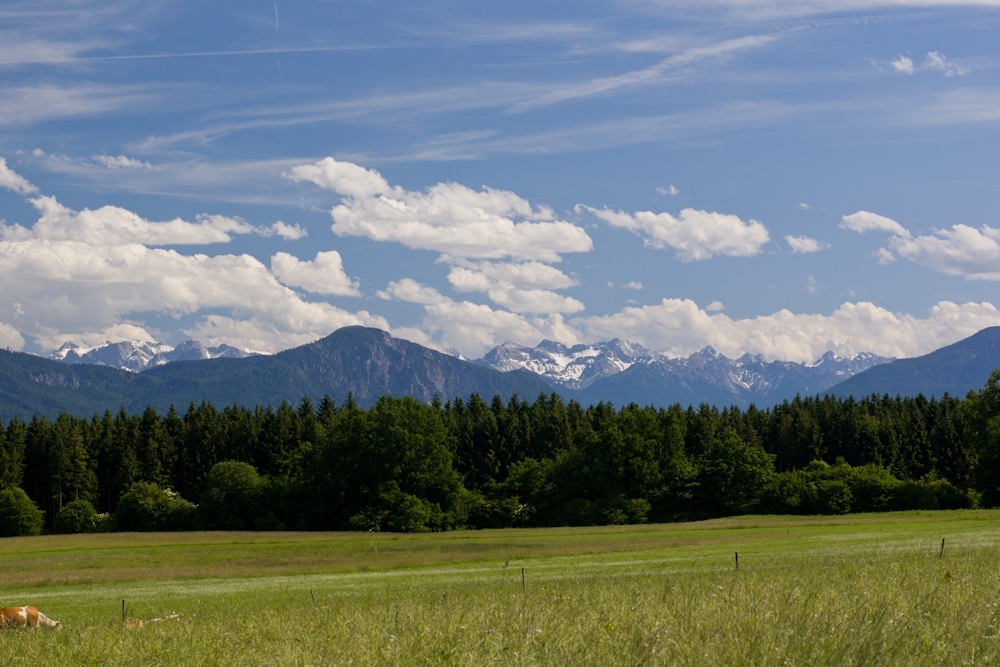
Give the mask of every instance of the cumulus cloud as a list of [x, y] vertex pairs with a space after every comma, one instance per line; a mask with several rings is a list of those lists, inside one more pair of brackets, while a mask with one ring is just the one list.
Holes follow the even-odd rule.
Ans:
[[692, 209], [683, 209], [678, 218], [666, 212], [658, 213], [642, 211], [631, 214], [621, 211], [578, 206], [578, 210], [587, 210], [613, 226], [626, 229], [642, 237], [647, 246], [661, 249], [668, 246], [676, 250], [679, 258], [685, 262], [705, 260], [717, 255], [740, 256], [752, 256], [757, 254], [770, 239], [767, 229], [762, 223], [754, 220], [744, 223], [738, 216]]
[[25, 340], [15, 328], [3, 322], [0, 322], [0, 348], [15, 350], [21, 350], [25, 344]]
[[298, 240], [307, 236], [307, 231], [297, 223], [290, 225], [279, 220], [274, 223], [271, 227], [271, 231], [278, 236], [287, 240]]
[[485, 188], [479, 191], [454, 183], [439, 183], [420, 193], [392, 185], [376, 171], [328, 158], [315, 163], [294, 167], [289, 175], [293, 180], [308, 181], [338, 193], [343, 200], [331, 210], [334, 233], [343, 236], [361, 236], [380, 241], [399, 242], [411, 248], [441, 252], [439, 262], [453, 264], [447, 279], [458, 292], [484, 292], [493, 302], [517, 313], [574, 313], [584, 309], [582, 301], [552, 291], [575, 286], [578, 282], [549, 264], [560, 262], [564, 253], [591, 251], [593, 242], [582, 228], [557, 218], [549, 207], [535, 207], [512, 192]]
[[786, 235], [784, 238], [791, 248], [793, 253], [812, 253], [831, 248], [829, 243], [824, 242], [804, 236], [796, 236]]
[[626, 289], [641, 290], [643, 289], [643, 283], [636, 281], [629, 281], [621, 286]]
[[768, 315], [735, 320], [721, 312], [724, 305], [716, 300], [701, 310], [692, 300], [667, 298], [655, 305], [627, 307], [612, 315], [566, 318], [558, 314], [543, 317], [530, 317], [468, 302], [452, 300], [432, 288], [407, 278], [390, 284], [378, 296], [423, 305], [423, 322], [409, 337], [440, 349], [454, 348], [471, 358], [479, 357], [495, 345], [508, 341], [532, 346], [546, 338], [572, 344], [623, 338], [676, 357], [689, 355], [709, 345], [733, 359], [745, 353], [759, 354], [767, 358], [811, 363], [830, 350], [843, 357], [868, 352], [897, 357], [918, 356], [960, 340], [988, 326], [1000, 326], [1000, 312], [990, 303], [958, 304], [942, 300], [924, 317], [895, 313], [867, 302], [845, 303], [829, 315], [800, 313], [784, 310]]
[[437, 290], [408, 278], [398, 281], [391, 282], [386, 289], [378, 293], [383, 299], [394, 299], [419, 304], [424, 307], [424, 317], [420, 328], [425, 334], [422, 344], [431, 344], [439, 349], [455, 349], [471, 358], [480, 357], [492, 347], [505, 342], [515, 342], [527, 345], [535, 345], [544, 338], [572, 342], [576, 341], [576, 332], [565, 325], [562, 315], [557, 313], [546, 317], [530, 317], [466, 301], [455, 301], [441, 294]]
[[911, 58], [900, 55], [899, 57], [890, 62], [895, 71], [906, 74], [912, 75], [914, 72], [914, 64]]
[[347, 276], [344, 270], [340, 254], [336, 251], [318, 252], [313, 261], [303, 261], [287, 253], [279, 252], [271, 257], [271, 271], [280, 282], [288, 286], [299, 287], [313, 293], [331, 295], [360, 296], [359, 282]]
[[0, 157], [0, 187], [11, 190], [22, 195], [27, 195], [35, 193], [39, 190], [28, 181], [8, 167], [5, 158]]
[[577, 285], [577, 281], [554, 267], [537, 262], [514, 263], [485, 261], [476, 263], [466, 262], [450, 269], [447, 281], [459, 292], [485, 292], [493, 302], [519, 313], [567, 313], [578, 312], [584, 309], [583, 303], [575, 299], [557, 294], [550, 289], [561, 289]]
[[[889, 246], [899, 256], [936, 271], [950, 275], [961, 276], [969, 280], [1000, 280], [1000, 229], [984, 225], [978, 229], [964, 224], [954, 224], [951, 228], [936, 230], [934, 234], [914, 236], [899, 223], [889, 218], [864, 211], [843, 217], [842, 227], [863, 233], [872, 230], [878, 230], [890, 233]], [[895, 259], [891, 251], [882, 248], [875, 252], [880, 264], [889, 263]]]
[[[185, 332], [211, 344], [226, 343], [270, 352], [317, 339], [342, 326], [357, 324], [389, 329], [386, 321], [365, 311], [349, 312], [325, 302], [309, 302], [280, 282], [266, 266], [250, 255], [187, 255], [176, 250], [150, 246], [225, 242], [234, 233], [248, 233], [256, 229], [240, 219], [200, 215], [196, 224], [180, 220], [153, 224], [124, 209], [113, 207], [77, 212], [60, 205], [53, 197], [42, 196], [31, 200], [40, 215], [33, 227], [0, 226], [0, 320], [18, 336], [0, 326], [0, 338], [18, 345], [19, 336], [27, 336], [44, 349], [52, 349], [71, 337], [79, 342], [152, 337], [137, 316], [147, 313], [200, 317]], [[278, 260], [279, 270], [290, 281], [311, 285], [324, 278], [340, 282], [338, 289], [350, 290], [350, 280], [343, 276], [339, 255], [320, 253], [313, 262]]]
[[896, 261], [896, 258], [891, 251], [885, 248], [880, 248], [874, 253], [873, 253], [877, 260], [877, 264], [883, 265], [891, 263]]
[[897, 222], [889, 218], [873, 213], [862, 210], [853, 214], [843, 216], [840, 227], [861, 233], [865, 233], [869, 231], [884, 231], [894, 235], [905, 236], [909, 236], [909, 232], [901, 225]]
[[968, 336], [986, 327], [1000, 325], [1000, 312], [988, 302], [959, 304], [943, 301], [932, 308], [926, 318], [894, 313], [867, 302], [845, 303], [830, 315], [793, 313], [784, 309], [771, 315], [742, 319], [733, 319], [722, 313], [710, 314], [689, 300], [663, 299], [660, 304], [626, 308], [614, 315], [573, 319], [568, 324], [578, 331], [577, 338], [592, 341], [618, 337], [637, 342], [672, 356], [686, 356], [709, 345], [733, 359], [745, 353], [760, 354], [769, 359], [812, 362], [830, 350], [841, 356], [852, 356], [860, 352], [873, 352], [887, 356], [908, 357], [924, 354]]
[[657, 187], [656, 189], [659, 194], [663, 195], [676, 196], [680, 194], [680, 191], [672, 184], [667, 187]]
[[591, 251], [593, 243], [584, 230], [569, 222], [558, 220], [548, 207], [536, 207], [512, 192], [487, 188], [477, 191], [457, 183], [439, 183], [422, 192], [408, 191], [398, 186], [391, 186], [378, 172], [350, 163], [325, 158], [317, 163], [292, 167], [289, 179], [311, 182], [340, 194], [343, 200], [330, 211], [334, 221], [332, 228], [337, 235], [366, 237], [378, 241], [400, 242], [410, 248], [432, 250], [455, 258], [470, 259], [506, 259], [528, 261], [559, 262], [563, 253]]
[[62, 205], [53, 196], [40, 196], [30, 200], [39, 213], [39, 219], [30, 230], [18, 225], [0, 225], [0, 239], [9, 240], [40, 238], [51, 240], [76, 241], [90, 245], [110, 245], [134, 243], [149, 245], [178, 245], [224, 243], [229, 242], [234, 234], [261, 233], [258, 229], [241, 219], [215, 215], [200, 215], [194, 223], [178, 219], [165, 222], [149, 222], [135, 213], [116, 206], [106, 206], [96, 210], [74, 211]]
[[100, 155], [95, 155], [90, 158], [96, 162], [109, 169], [133, 169], [137, 168], [150, 170], [154, 168], [147, 162], [143, 162], [137, 159], [128, 157], [123, 155], [116, 156]]

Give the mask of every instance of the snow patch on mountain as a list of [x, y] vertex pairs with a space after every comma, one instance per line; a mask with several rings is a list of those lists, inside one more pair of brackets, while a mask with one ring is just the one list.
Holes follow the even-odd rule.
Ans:
[[637, 363], [652, 363], [668, 360], [665, 356], [634, 343], [614, 339], [610, 341], [591, 345], [579, 345], [568, 347], [555, 341], [545, 340], [535, 347], [529, 347], [512, 343], [506, 343], [496, 347], [475, 363], [505, 372], [518, 369], [528, 370], [545, 378], [557, 385], [574, 389], [582, 389], [601, 378], [617, 374]]

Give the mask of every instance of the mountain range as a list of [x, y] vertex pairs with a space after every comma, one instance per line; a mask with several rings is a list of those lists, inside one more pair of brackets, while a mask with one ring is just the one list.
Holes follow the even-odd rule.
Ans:
[[776, 361], [768, 362], [763, 357], [746, 354], [733, 361], [709, 347], [686, 358], [670, 358], [636, 344], [615, 339], [604, 343], [567, 347], [557, 342], [546, 340], [533, 348], [509, 343], [496, 347], [475, 363], [501, 371], [528, 370], [544, 378], [554, 387], [587, 403], [609, 400], [618, 405], [630, 403], [667, 405], [679, 402], [685, 405], [705, 403], [746, 407], [750, 404], [769, 405], [799, 395], [822, 393], [857, 373], [894, 360], [864, 352], [848, 359], [839, 358], [830, 351], [811, 364]]
[[258, 355], [262, 353], [247, 349], [242, 349], [224, 344], [214, 347], [208, 347], [199, 341], [189, 340], [179, 344], [176, 348], [163, 343], [140, 341], [105, 342], [94, 347], [82, 347], [70, 341], [65, 342], [61, 347], [51, 354], [48, 358], [71, 364], [90, 364], [106, 366], [136, 372], [177, 361], [200, 360], [220, 358], [242, 358]]
[[[587, 404], [599, 402], [653, 404], [773, 405], [798, 394], [866, 395], [870, 393], [939, 396], [945, 392], [960, 396], [982, 387], [992, 370], [1000, 365], [1000, 327], [986, 329], [963, 341], [916, 359], [893, 360], [866, 353], [844, 360], [829, 352], [812, 364], [763, 360], [760, 356], [745, 355], [733, 361], [709, 348], [685, 358], [673, 359], [620, 339], [593, 345], [569, 347], [547, 340], [534, 347], [505, 344], [493, 349], [482, 359], [470, 362], [393, 337], [380, 330], [348, 326], [316, 342], [273, 355], [251, 354], [226, 345], [210, 349], [193, 342], [170, 350], [151, 348], [140, 352], [104, 345], [98, 353], [65, 346], [54, 360], [0, 349], [0, 417], [43, 415], [54, 416], [63, 410], [81, 416], [121, 407], [138, 412], [150, 405], [163, 412], [173, 404], [183, 411], [190, 402], [210, 401], [219, 407], [235, 403], [249, 406], [297, 402], [306, 395], [315, 401], [327, 394], [342, 403], [350, 392], [361, 406], [371, 405], [382, 395], [411, 395], [423, 401], [464, 397], [476, 392], [488, 399], [497, 393], [506, 399], [515, 394], [527, 400], [552, 391]], [[123, 367], [112, 367], [107, 360], [119, 359]], [[170, 361], [185, 354], [197, 359]]]

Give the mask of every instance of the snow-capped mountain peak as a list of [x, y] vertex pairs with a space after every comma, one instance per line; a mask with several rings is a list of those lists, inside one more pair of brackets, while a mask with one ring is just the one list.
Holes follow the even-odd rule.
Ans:
[[[769, 362], [761, 355], [745, 354], [735, 360], [729, 359], [710, 346], [685, 358], [672, 359], [634, 343], [616, 339], [606, 342], [569, 347], [554, 341], [546, 340], [534, 347], [508, 343], [496, 347], [475, 363], [503, 371], [522, 369], [538, 374], [555, 386], [570, 389], [595, 391], [616, 376], [639, 378], [631, 369], [635, 365], [647, 366], [661, 378], [673, 378], [670, 382], [689, 387], [709, 386], [746, 404], [798, 393], [805, 395], [822, 392], [837, 383], [868, 368], [893, 360], [869, 353], [861, 353], [849, 359], [838, 358], [833, 352], [828, 352], [812, 364], [778, 361]], [[647, 385], [650, 377], [646, 375], [639, 382]]]
[[80, 346], [68, 340], [57, 350], [51, 354], [48, 358], [71, 364], [93, 364], [113, 367], [134, 372], [140, 372], [157, 366], [176, 361], [208, 359], [223, 357], [239, 358], [257, 355], [263, 353], [224, 344], [214, 347], [207, 347], [199, 341], [184, 341], [176, 347], [157, 342], [132, 340], [113, 342], [107, 341], [99, 345], [90, 347]]

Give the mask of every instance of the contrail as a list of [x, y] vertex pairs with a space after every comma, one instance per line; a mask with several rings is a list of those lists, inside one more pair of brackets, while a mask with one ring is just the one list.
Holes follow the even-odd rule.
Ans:
[[274, 0], [275, 18], [275, 30], [278, 31], [279, 27], [279, 23], [278, 8], [276, 0]]

